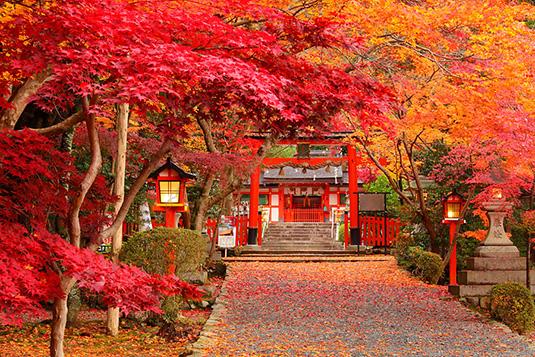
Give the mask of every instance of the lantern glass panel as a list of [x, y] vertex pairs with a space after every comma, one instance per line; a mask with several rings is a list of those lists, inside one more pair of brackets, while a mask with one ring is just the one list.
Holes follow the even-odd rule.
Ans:
[[459, 202], [447, 202], [446, 205], [446, 218], [459, 218], [461, 213], [461, 203]]
[[160, 203], [179, 203], [179, 197], [180, 181], [159, 181], [160, 197]]

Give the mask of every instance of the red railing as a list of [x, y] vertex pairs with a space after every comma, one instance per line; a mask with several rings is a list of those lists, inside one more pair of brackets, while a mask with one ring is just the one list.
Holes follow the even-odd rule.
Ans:
[[234, 217], [234, 223], [236, 231], [236, 245], [238, 246], [242, 246], [247, 245], [248, 233], [248, 222], [249, 220], [247, 215], [241, 215], [243, 216], [238, 216]]
[[[390, 247], [398, 238], [400, 233], [401, 225], [400, 219], [396, 218], [388, 218], [377, 216], [359, 216], [359, 228], [361, 240], [361, 244], [368, 246], [379, 247]], [[346, 217], [344, 220], [345, 226], [344, 238], [346, 246], [349, 244], [349, 229], [347, 228], [350, 224]]]
[[[241, 216], [229, 217], [230, 224], [235, 227], [236, 235], [236, 246], [242, 246], [247, 244], [247, 236], [248, 220], [248, 216], [243, 215]], [[206, 224], [206, 231], [209, 238], [213, 243], [213, 241], [217, 242], [218, 232], [217, 220], [213, 219], [207, 219]], [[259, 244], [262, 242], [259, 240]]]
[[319, 209], [285, 209], [285, 222], [324, 222], [324, 214], [323, 210]]

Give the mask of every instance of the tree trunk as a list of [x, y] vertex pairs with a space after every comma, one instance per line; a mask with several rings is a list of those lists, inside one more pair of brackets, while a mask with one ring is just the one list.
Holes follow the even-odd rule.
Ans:
[[195, 216], [193, 229], [200, 232], [202, 230], [204, 219], [209, 208], [210, 194], [211, 189], [215, 180], [215, 173], [210, 173], [206, 179], [203, 186], [201, 195], [198, 202], [197, 207], [196, 215]]
[[[81, 232], [79, 216], [80, 210], [86, 195], [94, 182], [100, 170], [102, 162], [99, 139], [94, 116], [89, 114], [88, 115], [89, 103], [85, 98], [84, 103], [84, 113], [89, 137], [91, 152], [91, 164], [80, 186], [80, 191], [71, 204], [71, 208], [69, 214], [69, 237], [70, 241], [75, 247], [80, 248], [81, 244]], [[55, 357], [64, 356], [63, 346], [64, 334], [67, 321], [67, 315], [68, 311], [67, 302], [68, 296], [76, 280], [70, 277], [61, 277], [61, 287], [64, 294], [64, 298], [59, 298], [54, 300], [53, 320], [51, 326], [50, 355]], [[61, 274], [59, 267], [57, 272]]]
[[86, 196], [99, 173], [102, 165], [102, 160], [99, 137], [94, 116], [95, 115], [89, 114], [89, 103], [84, 99], [84, 111], [86, 118], [86, 124], [88, 132], [91, 154], [91, 163], [85, 176], [80, 185], [80, 191], [71, 204], [71, 208], [69, 214], [69, 237], [71, 244], [79, 248], [81, 243], [81, 233], [80, 218], [79, 216], [81, 208]]
[[150, 213], [150, 208], [147, 201], [144, 201], [139, 207], [139, 221], [140, 219], [139, 231], [144, 231], [153, 229], [152, 225]]
[[423, 224], [427, 231], [429, 235], [430, 243], [430, 250], [435, 253], [439, 254], [439, 247], [437, 243], [437, 235], [435, 227], [433, 221], [426, 212], [422, 212], [421, 214], [423, 222]]
[[78, 317], [80, 311], [81, 305], [81, 293], [80, 288], [75, 284], [68, 295], [67, 304], [68, 309], [67, 318], [67, 326], [73, 326], [77, 325]]
[[74, 278], [65, 277], [61, 277], [61, 286], [64, 293], [65, 294], [63, 298], [58, 298], [54, 300], [53, 305], [51, 329], [50, 350], [50, 357], [64, 357], [64, 337], [67, 320], [68, 311], [67, 302], [68, 295], [75, 282]]
[[32, 98], [43, 85], [50, 76], [50, 69], [45, 69], [33, 77], [28, 79], [18, 88], [13, 90], [11, 97], [9, 98], [9, 102], [13, 107], [6, 109], [0, 113], [0, 129], [14, 129], [16, 124], [24, 110]]
[[[113, 194], [118, 197], [114, 207], [115, 216], [117, 215], [122, 205], [124, 200], [126, 165], [127, 137], [129, 110], [129, 104], [120, 104], [117, 117], [117, 156], [115, 162], [115, 177], [113, 189]], [[113, 307], [109, 307], [107, 315], [107, 330], [110, 335], [115, 336], [118, 334], [119, 324], [119, 317], [120, 313], [119, 308]], [[112, 240], [112, 248], [111, 259], [116, 265], [119, 261], [119, 255], [122, 245], [122, 238], [123, 233], [121, 227], [114, 234]]]
[[64, 344], [63, 346], [64, 339], [64, 335], [67, 319], [67, 315], [68, 311], [67, 306], [67, 298], [63, 298], [54, 300], [53, 309], [53, 314], [51, 332], [50, 357], [64, 357]]
[[144, 167], [142, 171], [136, 179], [125, 196], [124, 201], [111, 226], [100, 233], [96, 242], [92, 242], [89, 246], [90, 249], [96, 249], [102, 240], [114, 235], [117, 230], [121, 227], [131, 205], [140, 189], [142, 188], [150, 174], [156, 169], [161, 159], [171, 150], [173, 143], [170, 139], [165, 139], [158, 151], [153, 155], [148, 163]]

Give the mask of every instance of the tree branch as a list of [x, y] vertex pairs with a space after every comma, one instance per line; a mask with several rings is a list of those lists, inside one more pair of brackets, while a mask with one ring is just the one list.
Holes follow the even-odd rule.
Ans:
[[48, 67], [32, 77], [27, 79], [20, 88], [13, 92], [9, 100], [12, 107], [1, 112], [0, 119], [0, 129], [14, 129], [17, 122], [30, 100], [50, 77], [51, 71]]
[[89, 137], [91, 156], [91, 163], [85, 176], [80, 185], [80, 191], [72, 203], [72, 204], [69, 214], [69, 235], [71, 244], [79, 248], [81, 240], [81, 230], [79, 216], [80, 210], [87, 194], [101, 169], [102, 163], [102, 159], [99, 138], [94, 115], [89, 113], [89, 103], [86, 97], [83, 101], [85, 119]]
[[51, 126], [46, 128], [31, 129], [43, 135], [53, 135], [58, 134], [64, 132], [68, 130], [77, 124], [83, 121], [85, 117], [82, 111], [78, 111], [63, 121]]
[[98, 237], [96, 242], [91, 243], [90, 248], [95, 249], [104, 239], [113, 235], [121, 226], [128, 212], [130, 207], [139, 191], [143, 186], [151, 173], [156, 169], [160, 161], [168, 154], [172, 147], [172, 141], [169, 139], [165, 139], [157, 152], [153, 155], [145, 166], [125, 196], [124, 200], [111, 226], [101, 232]]

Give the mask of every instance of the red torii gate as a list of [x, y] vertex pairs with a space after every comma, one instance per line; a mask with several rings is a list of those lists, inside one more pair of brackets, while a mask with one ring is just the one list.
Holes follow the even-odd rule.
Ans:
[[[358, 192], [358, 175], [357, 166], [361, 165], [364, 161], [357, 153], [356, 148], [350, 144], [345, 144], [340, 140], [324, 138], [301, 138], [293, 140], [288, 139], [278, 142], [278, 144], [303, 144], [326, 145], [345, 145], [347, 149], [347, 156], [343, 157], [307, 157], [285, 158], [264, 158], [261, 164], [254, 169], [250, 178], [250, 199], [249, 204], [248, 245], [258, 245], [259, 201], [260, 179], [261, 167], [281, 167], [285, 165], [306, 167], [309, 166], [331, 165], [347, 162], [348, 166], [349, 196], [350, 205], [349, 210], [350, 217], [357, 218], [359, 213]], [[360, 245], [360, 236], [359, 232], [358, 219], [351, 219], [349, 229], [351, 245]], [[338, 139], [345, 137], [348, 133], [343, 133]]]

